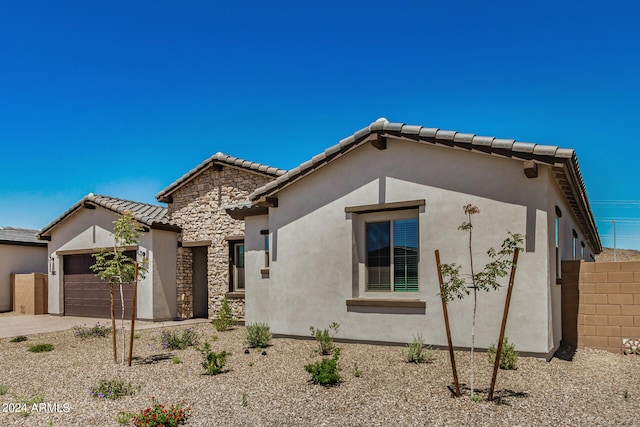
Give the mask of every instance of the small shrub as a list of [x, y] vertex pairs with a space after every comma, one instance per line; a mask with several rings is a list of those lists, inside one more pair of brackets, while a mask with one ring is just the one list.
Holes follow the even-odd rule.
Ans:
[[136, 415], [135, 413], [131, 412], [119, 411], [121, 412], [117, 415], [116, 420], [120, 425], [130, 425], [130, 424], [132, 420]]
[[[509, 342], [507, 337], [504, 337], [501, 354], [500, 363], [499, 368], [505, 370], [511, 370], [516, 369], [517, 359], [518, 361], [519, 353], [515, 349], [515, 344]], [[497, 345], [493, 342], [489, 347], [487, 351], [488, 356], [490, 361], [494, 364], [497, 350]]]
[[139, 332], [135, 332], [134, 335], [134, 339], [138, 339], [141, 338], [141, 334]]
[[5, 395], [7, 392], [9, 388], [9, 386], [5, 384], [0, 384], [0, 396]]
[[245, 344], [253, 348], [259, 347], [263, 348], [268, 346], [272, 338], [272, 334], [268, 325], [263, 323], [254, 323], [247, 326], [246, 329], [247, 332], [245, 340]]
[[320, 361], [304, 366], [305, 370], [311, 374], [311, 381], [315, 384], [319, 384], [326, 387], [336, 385], [341, 382], [341, 377], [339, 373], [338, 361], [340, 353], [340, 349], [336, 348], [332, 358], [324, 358]]
[[77, 325], [73, 327], [73, 334], [77, 337], [83, 339], [96, 337], [101, 338], [107, 337], [112, 331], [111, 327], [105, 325], [101, 325], [98, 321], [95, 326], [91, 327], [84, 325]]
[[26, 336], [22, 335], [14, 337], [9, 341], [12, 343], [17, 343], [26, 341], [28, 339]]
[[181, 350], [191, 346], [197, 345], [199, 341], [199, 337], [196, 331], [192, 328], [180, 330], [160, 330], [160, 339], [164, 349], [175, 350]]
[[354, 365], [353, 372], [352, 370], [354, 377], [358, 378], [362, 376], [362, 372], [359, 368], [357, 362], [355, 362]]
[[235, 317], [232, 312], [231, 307], [226, 297], [225, 297], [222, 302], [220, 309], [216, 317], [212, 322], [218, 332], [226, 331], [234, 327], [237, 322]]
[[98, 398], [104, 398], [112, 400], [115, 400], [121, 397], [135, 394], [135, 387], [130, 383], [128, 383], [121, 379], [114, 379], [112, 380], [101, 380], [97, 386], [90, 388], [90, 396]]
[[405, 361], [409, 363], [423, 363], [430, 362], [433, 357], [435, 352], [430, 346], [426, 346], [423, 337], [419, 334], [414, 336], [412, 343], [407, 344], [407, 348], [404, 353]]
[[216, 375], [222, 373], [224, 367], [226, 363], [226, 357], [232, 353], [224, 351], [217, 353], [211, 350], [211, 345], [207, 342], [205, 342], [202, 348], [198, 348], [202, 355], [204, 360], [201, 364], [203, 368], [205, 368], [207, 375]]
[[333, 330], [334, 334], [338, 332], [339, 326], [338, 322], [334, 322], [330, 324], [328, 329], [321, 330], [317, 329], [313, 326], [310, 327], [311, 336], [315, 337], [319, 345], [318, 353], [322, 355], [330, 355], [334, 350], [336, 348], [332, 340], [333, 336], [331, 335], [330, 330]]
[[187, 420], [191, 417], [191, 407], [184, 407], [183, 404], [172, 405], [168, 407], [159, 403], [153, 396], [152, 399], [152, 405], [133, 417], [133, 424], [137, 427], [157, 427], [162, 426], [169, 427], [173, 427], [186, 424]]
[[248, 404], [247, 397], [246, 393], [243, 393], [242, 397], [242, 401], [241, 405], [244, 407], [246, 407]]
[[36, 345], [31, 345], [28, 349], [28, 351], [36, 353], [46, 352], [54, 350], [55, 347], [51, 344], [34, 344]]
[[173, 364], [178, 364], [182, 363], [182, 359], [178, 356], [173, 356], [171, 360]]
[[40, 391], [28, 396], [17, 396], [17, 399], [20, 404], [25, 406], [28, 409], [19, 413], [24, 417], [29, 416], [31, 407], [35, 404], [36, 405], [44, 402], [44, 395], [42, 391]]

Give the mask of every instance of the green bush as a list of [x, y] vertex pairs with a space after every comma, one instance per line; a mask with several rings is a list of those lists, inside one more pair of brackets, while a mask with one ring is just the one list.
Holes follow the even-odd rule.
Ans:
[[310, 327], [311, 336], [315, 337], [317, 341], [319, 346], [318, 353], [322, 355], [330, 355], [334, 350], [336, 348], [332, 340], [333, 336], [331, 335], [330, 330], [333, 330], [334, 334], [338, 332], [339, 326], [338, 322], [334, 322], [329, 325], [329, 328], [323, 330], [317, 329], [313, 326]]
[[336, 385], [340, 383], [342, 378], [339, 373], [338, 361], [340, 353], [340, 349], [336, 348], [332, 358], [324, 358], [320, 361], [304, 366], [305, 370], [311, 374], [311, 381], [315, 384], [319, 384], [326, 387]]
[[430, 346], [426, 346], [422, 335], [418, 334], [419, 335], [414, 335], [413, 341], [407, 345], [404, 353], [405, 361], [409, 363], [425, 363], [430, 362], [433, 358], [435, 352]]
[[[519, 353], [515, 349], [515, 344], [509, 342], [507, 337], [504, 337], [503, 342], [501, 353], [500, 363], [499, 368], [505, 370], [511, 370], [516, 369], [517, 361], [519, 357]], [[497, 347], [496, 343], [492, 343], [489, 347], [487, 351], [489, 359], [494, 364], [497, 351]]]
[[216, 375], [222, 373], [224, 367], [226, 363], [226, 357], [232, 354], [231, 353], [224, 351], [217, 353], [211, 350], [210, 342], [205, 342], [202, 348], [198, 348], [202, 355], [204, 360], [201, 364], [203, 368], [205, 368], [207, 375]]
[[26, 336], [22, 335], [14, 337], [9, 341], [12, 343], [17, 343], [26, 341], [28, 339]]
[[259, 347], [264, 348], [268, 346], [272, 338], [272, 334], [268, 325], [263, 323], [254, 323], [246, 326], [246, 333], [245, 344], [253, 348]]
[[225, 297], [222, 302], [220, 309], [216, 317], [212, 322], [215, 327], [217, 331], [226, 331], [232, 328], [237, 324], [236, 319], [232, 312], [231, 307], [226, 297]]
[[118, 378], [119, 379], [107, 380], [101, 380], [98, 385], [89, 389], [89, 392], [92, 397], [114, 400], [124, 396], [127, 396], [135, 394], [135, 387], [130, 383], [128, 383], [123, 380]]
[[34, 344], [36, 345], [31, 345], [28, 349], [28, 351], [36, 353], [52, 351], [55, 347], [51, 344]]
[[187, 329], [179, 330], [160, 330], [160, 339], [164, 349], [173, 350], [181, 350], [191, 346], [197, 345], [199, 341], [199, 335], [192, 327]]
[[0, 396], [5, 395], [9, 389], [9, 386], [5, 384], [1, 383], [0, 384]]
[[77, 325], [73, 327], [73, 334], [77, 337], [83, 339], [95, 337], [103, 338], [109, 335], [112, 331], [111, 327], [105, 325], [101, 325], [98, 321], [95, 326], [91, 327], [84, 325]]

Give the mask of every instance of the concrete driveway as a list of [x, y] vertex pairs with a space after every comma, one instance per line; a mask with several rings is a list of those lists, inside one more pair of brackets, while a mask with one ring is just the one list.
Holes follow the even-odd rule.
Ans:
[[[83, 325], [92, 326], [99, 322], [102, 324], [110, 324], [110, 319], [64, 316], [36, 315], [14, 315], [10, 313], [0, 315], [0, 338], [7, 338], [22, 335], [27, 335], [59, 331], [70, 330], [76, 325]], [[197, 323], [209, 322], [211, 320], [205, 319], [186, 319], [188, 320], [176, 321], [154, 322], [136, 321], [135, 328], [137, 330], [181, 325], [182, 326]], [[130, 321], [125, 321], [125, 325], [128, 331], [130, 328]], [[119, 329], [120, 323], [118, 319], [117, 325]]]

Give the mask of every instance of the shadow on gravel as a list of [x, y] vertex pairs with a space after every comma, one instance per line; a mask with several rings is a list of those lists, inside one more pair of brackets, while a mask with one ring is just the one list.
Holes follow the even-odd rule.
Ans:
[[576, 351], [576, 349], [570, 346], [566, 345], [561, 345], [555, 353], [553, 357], [557, 358], [558, 359], [571, 362], [573, 359], [575, 355]]
[[165, 360], [170, 360], [175, 355], [172, 353], [164, 353], [162, 354], [157, 354], [148, 356], [142, 358], [138, 356], [134, 356], [133, 359], [137, 365], [146, 365], [155, 364]]
[[[508, 389], [502, 390], [494, 390], [494, 398], [493, 402], [498, 405], [504, 405], [509, 406], [510, 404], [508, 398], [525, 398], [529, 397], [529, 394], [525, 392], [519, 392]], [[461, 397], [471, 395], [471, 389], [464, 383], [459, 385], [460, 387]], [[481, 396], [486, 401], [489, 392], [489, 388], [479, 389], [476, 388], [475, 394]], [[455, 387], [452, 385], [447, 386], [451, 394], [455, 399]]]

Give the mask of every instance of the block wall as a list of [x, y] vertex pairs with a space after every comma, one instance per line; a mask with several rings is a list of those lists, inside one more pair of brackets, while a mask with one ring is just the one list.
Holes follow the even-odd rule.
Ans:
[[576, 261], [563, 261], [562, 269], [563, 342], [577, 348], [594, 348], [619, 353], [624, 351], [624, 340], [640, 340], [640, 262], [606, 262], [600, 263]]

